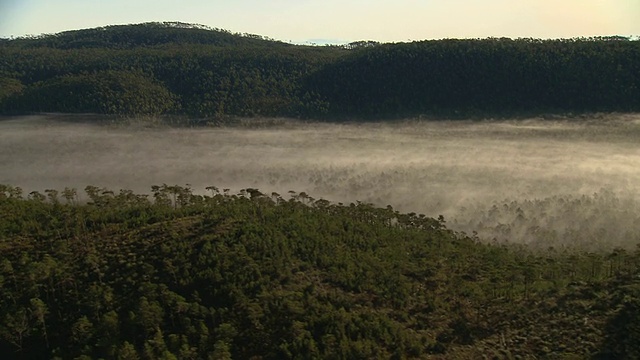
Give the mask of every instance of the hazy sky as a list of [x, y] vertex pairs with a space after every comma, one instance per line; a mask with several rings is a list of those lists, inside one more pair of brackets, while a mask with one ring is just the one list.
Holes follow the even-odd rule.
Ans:
[[360, 40], [374, 40], [386, 42], [444, 38], [511, 37], [557, 38], [602, 35], [640, 35], [640, 0], [348, 0], [69, 0], [0, 0], [0, 37], [34, 35], [116, 24], [127, 24], [154, 21], [177, 21], [201, 24], [237, 32], [257, 34], [285, 41], [302, 42], [340, 42]]

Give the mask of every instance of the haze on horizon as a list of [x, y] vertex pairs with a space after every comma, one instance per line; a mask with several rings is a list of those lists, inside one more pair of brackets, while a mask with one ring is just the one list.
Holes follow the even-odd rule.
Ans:
[[224, 1], [184, 0], [140, 0], [132, 1], [62, 0], [58, 1], [32, 0], [0, 0], [0, 37], [48, 34], [71, 30], [121, 24], [129, 24], [156, 21], [176, 21], [199, 24], [235, 32], [256, 34], [294, 43], [342, 43], [360, 40], [374, 40], [384, 42], [399, 42], [428, 39], [505, 37], [516, 38], [564, 38], [619, 35], [624, 36], [640, 36], [640, 3], [636, 0], [522, 0], [517, 2], [506, 0], [356, 0], [347, 2], [334, 0], [276, 0], [268, 2], [253, 0]]

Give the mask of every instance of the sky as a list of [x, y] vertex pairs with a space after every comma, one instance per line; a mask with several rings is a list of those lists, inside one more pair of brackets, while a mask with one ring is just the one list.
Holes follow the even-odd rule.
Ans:
[[361, 40], [373, 40], [383, 42], [399, 42], [428, 39], [505, 37], [516, 38], [562, 38], [619, 35], [624, 36], [640, 36], [640, 0], [0, 0], [0, 37], [48, 34], [64, 31], [120, 24], [129, 24], [156, 21], [176, 21], [199, 24], [234, 32], [255, 34], [296, 43], [342, 43]]

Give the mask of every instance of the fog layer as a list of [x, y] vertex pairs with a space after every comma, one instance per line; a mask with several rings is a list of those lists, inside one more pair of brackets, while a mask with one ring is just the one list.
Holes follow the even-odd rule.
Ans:
[[[82, 189], [87, 185], [147, 192], [153, 184], [190, 184], [198, 192], [210, 185], [236, 190], [251, 187], [267, 192], [305, 191], [313, 197], [346, 203], [358, 200], [382, 206], [391, 205], [399, 211], [423, 213], [430, 216], [445, 215], [451, 227], [470, 232], [477, 229], [480, 236], [502, 240], [536, 242], [542, 228], [555, 231], [556, 241], [580, 221], [604, 230], [616, 227], [616, 234], [600, 234], [600, 241], [615, 245], [630, 246], [638, 239], [640, 212], [637, 205], [640, 186], [640, 114], [556, 120], [406, 122], [355, 124], [306, 123], [284, 120], [263, 128], [230, 127], [210, 128], [172, 128], [157, 126], [95, 124], [79, 121], [64, 121], [54, 116], [4, 117], [0, 123], [0, 183], [21, 187], [26, 191], [70, 187]], [[587, 203], [593, 208], [589, 214], [578, 213], [588, 208]]]

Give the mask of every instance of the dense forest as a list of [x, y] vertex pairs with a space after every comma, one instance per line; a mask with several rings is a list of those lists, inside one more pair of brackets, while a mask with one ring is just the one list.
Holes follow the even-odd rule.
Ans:
[[180, 23], [146, 23], [72, 31], [55, 34], [0, 40], [0, 111], [5, 113], [50, 112], [98, 113], [129, 116], [148, 115], [186, 115], [191, 118], [221, 118], [231, 116], [276, 116], [337, 119], [393, 118], [409, 116], [433, 115], [453, 117], [474, 116], [512, 116], [516, 114], [615, 111], [640, 111], [640, 40], [622, 37], [610, 37], [552, 40], [495, 38], [459, 40], [453, 39], [382, 44], [371, 41], [361, 41], [342, 46], [306, 46], [290, 44], [255, 35], [231, 33], [227, 31]]
[[244, 189], [236, 194], [211, 186], [200, 196], [188, 186], [153, 185], [150, 196], [89, 186], [82, 193], [70, 188], [23, 194], [19, 187], [0, 186], [0, 353], [8, 359], [80, 359], [103, 358], [132, 359], [294, 359], [482, 358], [555, 358], [634, 359], [640, 357], [640, 252], [615, 249], [606, 253], [590, 253], [551, 247], [534, 251], [518, 245], [481, 243], [476, 236], [449, 231], [444, 218], [433, 219], [420, 214], [399, 212], [390, 207], [378, 208], [366, 203], [336, 204], [303, 193], [265, 194], [256, 189]]

